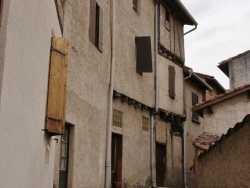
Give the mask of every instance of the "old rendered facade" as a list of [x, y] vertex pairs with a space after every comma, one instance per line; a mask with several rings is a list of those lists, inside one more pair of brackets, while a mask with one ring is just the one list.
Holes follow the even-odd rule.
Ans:
[[[193, 175], [187, 173], [192, 156], [190, 140], [204, 130], [206, 118], [200, 118], [199, 123], [193, 120], [195, 115], [191, 112], [193, 93], [200, 99], [195, 103], [203, 101], [204, 91], [211, 89], [201, 75], [195, 74], [188, 78], [189, 72], [183, 73], [185, 63], [183, 26], [187, 24], [196, 27], [196, 22], [179, 0], [117, 1], [91, 0], [75, 2], [71, 0], [45, 1], [28, 1], [23, 4], [8, 0], [1, 0], [0, 42], [0, 93], [1, 110], [0, 119], [2, 131], [1, 138], [1, 151], [2, 171], [0, 185], [4, 187], [52, 187], [56, 188], [69, 187], [75, 188], [88, 187], [151, 187], [182, 187], [193, 181]], [[63, 65], [62, 76], [65, 82], [59, 84], [51, 80], [58, 71], [53, 72], [53, 61], [66, 62], [61, 56], [68, 57], [68, 65]], [[66, 44], [62, 43], [55, 38], [62, 38], [70, 42]], [[54, 93], [53, 84], [58, 86], [59, 93]], [[62, 95], [66, 86], [66, 96]], [[66, 102], [66, 106], [57, 104]]]

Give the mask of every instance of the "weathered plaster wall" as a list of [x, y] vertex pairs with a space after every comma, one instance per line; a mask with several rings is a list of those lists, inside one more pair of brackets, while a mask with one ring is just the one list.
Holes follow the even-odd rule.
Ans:
[[135, 36], [151, 36], [151, 46], [153, 66], [153, 72], [154, 70], [154, 16], [154, 5], [153, 1], [139, 1], [139, 12], [137, 13], [133, 8], [132, 1], [116, 1], [116, 15], [115, 19], [116, 45], [116, 50], [115, 54], [116, 58], [115, 77], [115, 85], [114, 89], [120, 92], [125, 94], [130, 97], [150, 106], [154, 106], [154, 73], [144, 73], [141, 75], [136, 72], [136, 55]]
[[102, 53], [98, 50], [94, 44], [89, 41], [89, 16], [90, 2], [69, 0], [65, 2], [64, 29], [64, 36], [70, 40], [70, 57], [68, 77], [67, 98], [66, 121], [74, 125], [74, 133], [73, 137], [74, 143], [71, 148], [70, 169], [68, 186], [74, 188], [85, 188], [100, 187], [104, 186], [105, 168], [106, 129], [109, 75], [111, 61], [110, 17], [110, 2], [98, 0], [97, 1], [103, 11], [103, 49]]
[[208, 109], [204, 109], [204, 131], [221, 135], [226, 133], [228, 129], [229, 128], [233, 126], [238, 122], [239, 122], [244, 118], [246, 114], [250, 112], [250, 105], [248, 95], [245, 93], [242, 94], [232, 98], [216, 104], [212, 106], [213, 113], [211, 114], [206, 110]]
[[229, 67], [229, 72], [230, 84], [230, 88], [233, 89], [242, 86], [246, 84], [249, 84], [250, 76], [250, 52], [248, 52], [240, 57], [236, 58], [229, 62], [228, 61]]
[[121, 103], [119, 99], [115, 99], [113, 107], [123, 113], [123, 128], [114, 127], [113, 125], [112, 131], [119, 134], [123, 135], [123, 149], [122, 154], [123, 152], [122, 161], [122, 181], [125, 188], [133, 187], [137, 186], [144, 187], [148, 187], [150, 182], [150, 163], [149, 165], [150, 157], [150, 132], [142, 130], [142, 116], [150, 118], [148, 111], [139, 109], [139, 108], [135, 109], [133, 106], [129, 106], [128, 103]]
[[250, 141], [250, 122], [247, 122], [245, 126], [236, 132], [231, 135], [221, 143], [216, 145], [217, 146], [196, 161], [196, 176], [198, 187], [202, 188], [219, 187], [227, 187], [231, 188], [238, 187], [249, 187], [250, 183], [250, 168], [249, 157], [250, 149], [249, 145]]
[[199, 117], [199, 119], [200, 123], [199, 123], [192, 121], [192, 92], [198, 95], [199, 101], [200, 102], [202, 102], [202, 98], [203, 98], [202, 94], [202, 90], [198, 88], [195, 84], [188, 79], [186, 80], [185, 81], [185, 86], [184, 84], [185, 90], [184, 96], [185, 98], [185, 107], [187, 119], [184, 125], [186, 140], [186, 176], [187, 186], [190, 187], [194, 187], [196, 186], [195, 181], [195, 175], [193, 170], [190, 171], [189, 169], [193, 164], [193, 160], [195, 157], [195, 149], [192, 143], [195, 139], [196, 138], [204, 132], [204, 127], [203, 118]]
[[53, 35], [57, 37], [61, 36], [55, 5], [54, 1], [47, 0], [43, 1], [33, 0], [28, 0], [24, 2], [4, 0], [3, 20], [0, 32], [0, 68], [1, 86], [0, 93], [1, 97], [0, 120], [1, 124], [0, 143], [1, 152], [0, 153], [1, 166], [0, 179], [0, 186], [6, 188], [29, 188], [38, 187], [45, 188], [52, 187], [53, 179], [54, 157], [54, 147], [55, 143], [52, 137], [46, 137], [43, 131], [46, 108], [49, 63], [51, 38]]

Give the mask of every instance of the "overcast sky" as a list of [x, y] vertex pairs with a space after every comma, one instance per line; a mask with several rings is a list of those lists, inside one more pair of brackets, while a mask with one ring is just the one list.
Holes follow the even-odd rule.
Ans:
[[[198, 26], [196, 30], [186, 35], [185, 36], [185, 52], [186, 56], [185, 60], [187, 66], [191, 67], [194, 71], [214, 76], [227, 90], [229, 87], [229, 80], [217, 66], [219, 62], [244, 52], [250, 49], [250, 0], [181, 0], [182, 2], [194, 18], [198, 22]], [[189, 29], [185, 27], [185, 31]]]

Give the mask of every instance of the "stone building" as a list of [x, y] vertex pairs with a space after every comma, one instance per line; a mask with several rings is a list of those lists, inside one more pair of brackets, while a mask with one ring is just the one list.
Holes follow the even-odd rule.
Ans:
[[183, 125], [186, 119], [184, 93], [184, 80], [183, 69], [185, 61], [184, 48], [184, 33], [183, 29], [183, 25], [193, 25], [196, 29], [197, 23], [179, 0], [117, 1], [91, 0], [83, 1], [63, 0], [27, 1], [23, 3], [6, 0], [1, 0], [0, 53], [0, 97], [1, 107], [0, 112], [1, 132], [1, 155], [2, 167], [0, 185], [7, 188], [17, 187], [55, 187], [89, 188], [96, 187], [135, 187], [162, 186], [183, 187], [184, 182], [183, 171]]

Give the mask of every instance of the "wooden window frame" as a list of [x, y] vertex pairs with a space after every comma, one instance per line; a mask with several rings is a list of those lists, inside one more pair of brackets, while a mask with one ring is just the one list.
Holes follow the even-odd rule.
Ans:
[[149, 118], [144, 116], [142, 116], [142, 130], [146, 132], [149, 132], [149, 126], [150, 122], [149, 124]]
[[170, 14], [168, 10], [169, 9], [165, 9], [165, 27], [169, 32], [170, 30]]
[[173, 99], [175, 99], [176, 95], [175, 90], [175, 73], [176, 75], [175, 71], [175, 67], [170, 65], [169, 65], [168, 69], [169, 77], [169, 83], [168, 81], [169, 85], [169, 91], [168, 89], [169, 94], [169, 97]]
[[[192, 93], [192, 106], [194, 106], [199, 102], [199, 98], [197, 94], [193, 92]], [[192, 121], [196, 123], [200, 124], [199, 117], [199, 116], [196, 112], [192, 111]]]
[[103, 50], [102, 43], [103, 45], [103, 11], [99, 5], [96, 1], [97, 0], [90, 0], [90, 6], [89, 23], [89, 37], [90, 41], [94, 44], [99, 51], [102, 52]]
[[120, 111], [116, 109], [113, 109], [113, 126], [115, 127], [122, 128], [123, 126], [123, 113]]

